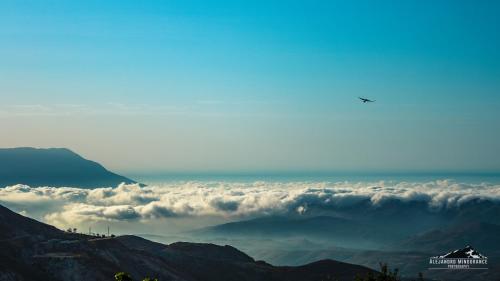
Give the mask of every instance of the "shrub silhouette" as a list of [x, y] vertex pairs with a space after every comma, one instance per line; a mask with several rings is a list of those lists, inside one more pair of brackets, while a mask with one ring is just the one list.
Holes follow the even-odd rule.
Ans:
[[115, 276], [114, 275], [116, 281], [133, 281], [133, 280], [129, 274], [125, 272], [118, 272], [120, 273], [116, 273]]
[[[133, 280], [129, 274], [125, 272], [119, 272], [114, 275], [116, 281], [133, 281]], [[159, 281], [158, 278], [145, 277], [142, 281]]]
[[[391, 271], [388, 266], [387, 263], [380, 263], [380, 274], [376, 275], [370, 272], [364, 278], [359, 276], [356, 276], [355, 281], [401, 281], [401, 277], [399, 275], [399, 269], [395, 269]], [[423, 274], [420, 272], [418, 275], [418, 281], [424, 281]]]

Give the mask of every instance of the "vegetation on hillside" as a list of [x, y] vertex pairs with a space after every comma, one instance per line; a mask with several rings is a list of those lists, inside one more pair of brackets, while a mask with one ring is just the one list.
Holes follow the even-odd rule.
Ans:
[[[402, 280], [400, 275], [399, 274], [399, 269], [395, 268], [396, 269], [391, 270], [387, 264], [388, 263], [380, 263], [380, 274], [375, 275], [371, 273], [363, 277], [357, 276], [356, 275], [355, 281], [400, 281]], [[420, 272], [416, 281], [424, 281], [423, 274], [421, 273]]]
[[[397, 268], [392, 270], [391, 271], [386, 263], [380, 263], [380, 274], [374, 274], [370, 273], [364, 277], [358, 276], [355, 277], [354, 281], [402, 281], [401, 277]], [[134, 281], [129, 274], [125, 272], [120, 272], [115, 275], [115, 281]], [[146, 277], [141, 281], [160, 281], [156, 278]], [[420, 272], [416, 281], [424, 281], [423, 274]], [[326, 279], [322, 279], [322, 281], [326, 281], [335, 280], [331, 276], [327, 276]]]
[[[116, 281], [133, 281], [132, 277], [127, 273], [125, 272], [118, 272], [120, 273], [116, 273], [115, 276], [114, 275]], [[154, 278], [146, 277], [141, 281], [160, 281], [156, 278]]]

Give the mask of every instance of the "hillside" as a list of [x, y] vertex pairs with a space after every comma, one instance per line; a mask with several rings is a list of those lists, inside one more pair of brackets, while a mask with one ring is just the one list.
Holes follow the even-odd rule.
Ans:
[[250, 280], [296, 281], [320, 280], [332, 277], [336, 280], [353, 280], [356, 275], [364, 275], [374, 271], [365, 267], [331, 260], [324, 260], [297, 267], [279, 267], [255, 260], [232, 246], [219, 246], [211, 244], [187, 243], [182, 242], [165, 245], [134, 236], [127, 236], [100, 238], [93, 237], [82, 234], [67, 233], [50, 226], [22, 216], [0, 206], [0, 249], [0, 280], [31, 280], [35, 281], [48, 280], [112, 280], [115, 272], [128, 271], [136, 281], [145, 276], [156, 276], [160, 280], [213, 281], [237, 280], [241, 281]]
[[59, 148], [41, 149], [24, 147], [22, 148], [8, 148], [0, 149], [0, 187], [18, 184], [25, 184], [33, 187], [42, 186], [51, 186], [58, 187], [62, 186], [88, 188], [115, 186], [123, 182], [128, 183], [134, 183], [134, 181], [106, 170], [103, 166], [95, 162], [85, 159], [72, 151], [64, 148]]
[[[498, 204], [493, 204], [487, 201], [478, 201], [460, 205], [460, 209], [451, 210], [447, 209], [428, 217], [434, 226], [416, 231], [411, 228], [400, 230], [415, 220], [410, 220], [399, 227], [388, 226], [385, 222], [399, 220], [400, 213], [409, 214], [404, 205], [391, 204], [386, 210], [382, 205], [377, 211], [380, 217], [371, 219], [374, 223], [370, 223], [365, 220], [322, 216], [283, 217], [275, 216], [264, 217], [215, 225], [198, 230], [194, 234], [206, 239], [211, 242], [226, 241], [257, 258], [262, 259], [276, 265], [298, 265], [312, 262], [321, 259], [331, 259], [365, 266], [376, 269], [381, 261], [399, 269], [402, 275], [411, 279], [422, 271], [426, 277], [441, 280], [499, 280], [500, 274], [500, 249], [498, 241], [500, 234], [500, 226], [494, 223], [475, 221], [463, 222], [472, 210], [481, 210], [481, 220], [494, 221], [494, 210], [498, 210]], [[445, 254], [453, 250], [462, 248], [471, 245], [490, 260], [489, 268], [486, 272], [472, 271], [463, 272], [428, 270], [429, 257]], [[401, 211], [397, 213], [394, 206], [398, 206]], [[450, 218], [448, 223], [444, 222], [444, 218]], [[379, 245], [379, 247], [368, 248], [373, 245]], [[400, 235], [405, 231], [408, 235]]]
[[394, 249], [400, 249], [415, 250], [431, 252], [445, 252], [451, 249], [459, 248], [469, 244], [473, 245], [479, 249], [487, 249], [490, 254], [495, 254], [500, 256], [500, 246], [498, 243], [498, 239], [500, 236], [500, 225], [481, 222], [469, 222], [471, 223], [458, 224], [431, 230], [418, 235], [416, 235], [393, 246]]
[[285, 238], [295, 238], [325, 241], [343, 245], [344, 247], [363, 248], [379, 248], [385, 243], [404, 236], [380, 225], [367, 222], [322, 215], [323, 216], [301, 217], [269, 216], [246, 220], [226, 223], [197, 230], [192, 234], [202, 237], [216, 237], [256, 238], [263, 237], [280, 239]]

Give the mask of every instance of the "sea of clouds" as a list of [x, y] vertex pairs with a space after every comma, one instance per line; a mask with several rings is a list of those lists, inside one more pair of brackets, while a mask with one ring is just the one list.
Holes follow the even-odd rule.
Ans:
[[85, 189], [64, 187], [39, 187], [35, 188], [24, 185], [17, 185], [0, 188], [0, 203], [9, 206], [14, 206], [17, 211], [28, 216], [33, 216], [33, 209], [40, 213], [40, 219], [48, 223], [61, 227], [89, 222], [110, 221], [149, 221], [161, 218], [217, 216], [228, 218], [237, 218], [279, 214], [306, 214], [310, 209], [326, 208], [344, 208], [363, 201], [368, 201], [375, 206], [380, 206], [389, 201], [399, 200], [403, 202], [417, 201], [426, 203], [430, 209], [457, 208], [462, 204], [474, 200], [485, 200], [500, 202], [500, 184], [479, 183], [475, 184], [460, 183], [445, 180], [421, 183], [413, 182], [314, 182], [187, 182], [171, 183], [142, 187], [136, 184], [122, 184], [114, 188]]

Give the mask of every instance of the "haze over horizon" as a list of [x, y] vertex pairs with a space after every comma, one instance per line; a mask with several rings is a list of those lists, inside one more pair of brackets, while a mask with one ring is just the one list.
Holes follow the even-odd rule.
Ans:
[[500, 23], [500, 1], [422, 0], [253, 0], [249, 1], [199, 0], [140, 1], [136, 0], [1, 0], [0, 5], [0, 229], [0, 280], [136, 280], [219, 281], [414, 280], [481, 281], [500, 280]]
[[[1, 1], [0, 6], [0, 89], [3, 98], [0, 107], [0, 125], [5, 133], [0, 140], [0, 147], [66, 147], [117, 172], [173, 171], [177, 172], [330, 171], [500, 171], [500, 160], [496, 152], [500, 150], [500, 37], [498, 33], [500, 3], [455, 1], [404, 1], [352, 1], [348, 3], [333, 1], [254, 1], [246, 3], [227, 1], [171, 1], [167, 3], [138, 1]], [[360, 104], [359, 96], [378, 100], [371, 104]]]

